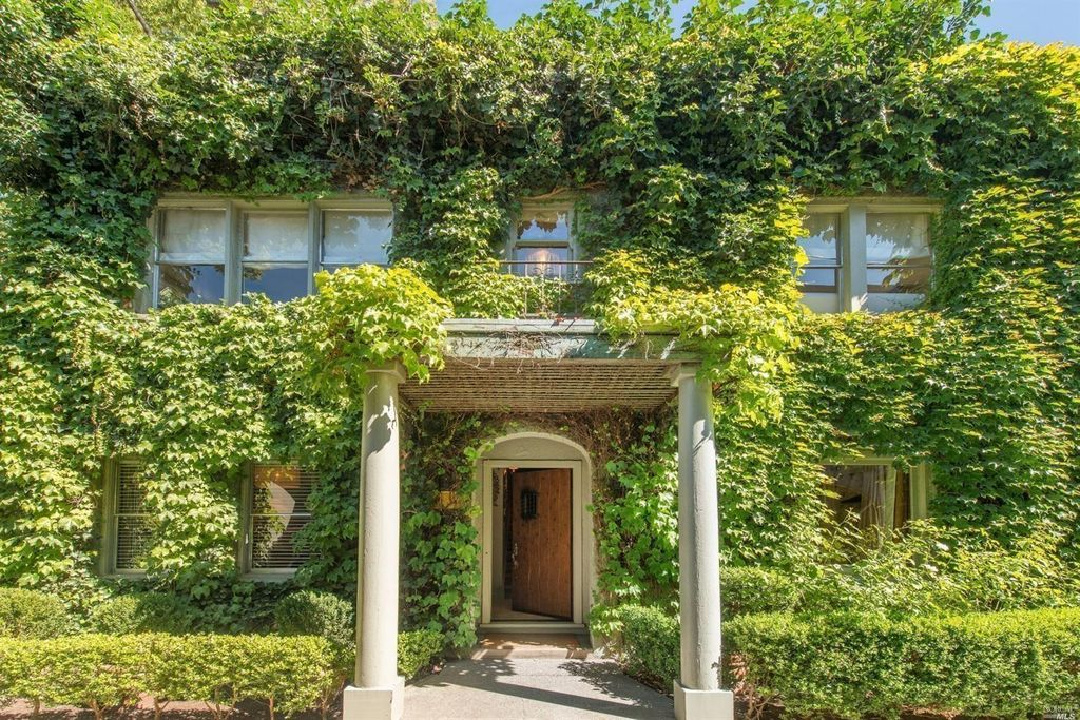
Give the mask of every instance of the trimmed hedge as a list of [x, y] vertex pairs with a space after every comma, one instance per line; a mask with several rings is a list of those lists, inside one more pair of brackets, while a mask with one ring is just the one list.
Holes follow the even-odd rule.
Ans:
[[794, 578], [780, 571], [759, 567], [720, 567], [723, 618], [727, 619], [746, 614], [770, 612], [793, 612], [802, 600], [802, 592]]
[[54, 596], [39, 591], [14, 588], [0, 588], [0, 638], [48, 639], [64, 635], [72, 631], [74, 623], [61, 600]]
[[341, 646], [351, 646], [355, 641], [355, 625], [354, 612], [351, 604], [331, 593], [308, 589], [304, 589], [292, 593], [284, 598], [275, 606], [274, 613], [275, 625], [279, 632], [289, 635], [317, 635]]
[[423, 670], [431, 666], [437, 657], [441, 656], [444, 646], [444, 638], [440, 633], [429, 629], [418, 629], [399, 633], [398, 640], [398, 672], [407, 679], [413, 678]]
[[726, 625], [725, 636], [728, 650], [749, 688], [760, 697], [779, 697], [793, 714], [829, 714], [845, 718], [869, 716], [896, 717], [905, 709], [927, 708], [944, 714], [1012, 718], [1043, 714], [1049, 706], [1069, 706], [1080, 702], [1080, 607], [891, 620], [875, 615], [849, 613], [800, 617], [779, 614], [742, 617]]
[[622, 627], [620, 649], [622, 660], [629, 674], [664, 689], [671, 689], [672, 681], [679, 676], [680, 649], [679, 618], [671, 616], [657, 608], [644, 606], [624, 606], [617, 609], [616, 617]]
[[255, 700], [268, 703], [272, 711], [291, 713], [314, 707], [326, 707], [346, 681], [350, 658], [323, 638], [303, 637], [200, 635], [184, 636], [145, 634], [115, 636], [88, 634], [41, 641], [0, 640], [0, 698], [21, 698], [42, 706], [71, 705], [91, 708], [98, 719], [135, 702], [142, 695], [150, 695], [157, 703], [172, 700], [205, 701], [218, 717], [242, 700]]
[[[1040, 715], [1050, 706], [1074, 706], [1080, 702], [1080, 607], [891, 620], [879, 615], [851, 613], [797, 616], [786, 614], [746, 615], [724, 624], [726, 664], [739, 679], [739, 693], [762, 699], [780, 699], [792, 715], [829, 715], [844, 718], [875, 716], [895, 718], [904, 710], [924, 709], [941, 714], [1010, 718]], [[666, 689], [679, 674], [679, 621], [656, 608], [627, 606], [618, 610], [622, 626], [621, 658], [628, 672]]]
[[[275, 608], [274, 615], [277, 631], [287, 635], [316, 635], [326, 639], [345, 652], [352, 653], [355, 640], [355, 618], [352, 605], [334, 594], [318, 590], [304, 589], [292, 593], [281, 600]], [[428, 629], [417, 629], [400, 632], [398, 636], [398, 672], [407, 679], [412, 678], [431, 665], [442, 652], [445, 646], [445, 639], [441, 633]]]

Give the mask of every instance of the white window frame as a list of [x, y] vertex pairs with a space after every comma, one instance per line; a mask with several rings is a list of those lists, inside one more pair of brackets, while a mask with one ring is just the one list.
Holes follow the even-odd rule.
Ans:
[[[867, 214], [901, 214], [930, 215], [931, 223], [941, 212], [943, 204], [925, 198], [905, 196], [881, 197], [815, 198], [807, 205], [807, 214], [827, 214], [839, 216], [838, 236], [840, 265], [838, 275], [839, 287], [837, 293], [801, 292], [803, 303], [816, 312], [881, 312], [910, 308], [922, 303], [925, 298], [922, 294], [912, 299], [887, 298], [891, 293], [868, 293], [867, 236]], [[931, 237], [931, 283], [934, 275], [933, 242]]]
[[518, 226], [521, 220], [533, 212], [554, 210], [566, 212], [569, 236], [566, 242], [567, 254], [567, 265], [570, 277], [563, 279], [572, 284], [581, 284], [583, 273], [576, 271], [582, 261], [582, 253], [577, 239], [576, 198], [568, 195], [542, 199], [524, 198], [520, 201], [520, 211], [512, 216], [507, 229], [503, 263], [509, 273], [514, 274], [515, 252], [518, 248], [541, 247], [552, 247], [559, 241], [535, 240], [519, 240], [516, 236]]
[[145, 567], [137, 568], [118, 568], [116, 555], [119, 542], [119, 519], [121, 515], [118, 510], [120, 465], [127, 463], [142, 465], [136, 457], [121, 457], [107, 460], [102, 467], [101, 484], [101, 511], [98, 568], [100, 576], [136, 579], [145, 578], [147, 574]]
[[[886, 482], [882, 512], [883, 520], [883, 529], [890, 532], [894, 529], [896, 494], [897, 468], [893, 459], [885, 456], [864, 455], [833, 462], [825, 462], [822, 466], [887, 467]], [[924, 520], [929, 518], [929, 503], [934, 494], [931, 470], [928, 464], [920, 463], [903, 469], [908, 474], [910, 514], [910, 521]]]
[[[293, 578], [299, 568], [255, 568], [252, 553], [255, 512], [253, 512], [254, 492], [254, 468], [259, 465], [274, 465], [304, 467], [289, 461], [275, 461], [260, 463], [247, 463], [243, 471], [239, 496], [240, 504], [241, 536], [237, 544], [236, 563], [242, 577], [252, 580], [270, 582], [284, 582]], [[312, 515], [309, 508], [306, 513], [310, 522]]]
[[157, 309], [160, 290], [159, 242], [166, 210], [224, 210], [226, 231], [224, 304], [230, 305], [242, 302], [244, 250], [244, 219], [247, 212], [304, 212], [308, 213], [307, 250], [308, 279], [307, 294], [315, 293], [314, 275], [322, 269], [322, 249], [323, 213], [335, 211], [377, 212], [390, 213], [392, 238], [396, 214], [394, 206], [387, 200], [373, 196], [331, 196], [309, 202], [280, 198], [266, 198], [246, 200], [223, 196], [189, 195], [174, 194], [161, 197], [147, 222], [153, 241], [146, 277], [147, 291], [137, 302], [136, 311], [143, 312], [150, 308]]

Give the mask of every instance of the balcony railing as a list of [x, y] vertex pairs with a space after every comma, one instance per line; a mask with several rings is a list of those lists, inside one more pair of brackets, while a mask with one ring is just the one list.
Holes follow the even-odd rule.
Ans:
[[584, 282], [584, 275], [592, 265], [592, 261], [566, 261], [552, 262], [530, 261], [507, 261], [499, 263], [504, 272], [524, 277], [551, 280], [559, 280], [563, 283], [545, 283], [527, 284], [523, 289], [520, 311], [525, 318], [548, 317], [581, 317], [585, 308], [592, 288]]
[[504, 261], [500, 264], [505, 271], [511, 274], [530, 277], [538, 277], [561, 280], [570, 284], [577, 285], [584, 282], [584, 275], [592, 265], [592, 261], [560, 261], [556, 262], [544, 261]]

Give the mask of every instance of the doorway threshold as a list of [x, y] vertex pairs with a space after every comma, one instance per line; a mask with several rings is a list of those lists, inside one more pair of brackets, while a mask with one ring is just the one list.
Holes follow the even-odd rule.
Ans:
[[480, 634], [494, 634], [503, 635], [512, 633], [533, 635], [542, 634], [561, 634], [588, 635], [587, 625], [566, 621], [497, 621], [490, 623], [482, 623], [478, 626]]
[[539, 659], [558, 659], [585, 660], [591, 658], [592, 652], [588, 637], [579, 633], [522, 633], [493, 632], [481, 633], [478, 643], [471, 651], [469, 657], [474, 660]]

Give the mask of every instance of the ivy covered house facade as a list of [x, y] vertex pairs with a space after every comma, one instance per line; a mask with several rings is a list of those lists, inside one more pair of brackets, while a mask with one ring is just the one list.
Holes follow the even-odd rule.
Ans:
[[190, 608], [196, 628], [257, 622], [289, 588], [313, 587], [356, 598], [356, 670], [345, 696], [345, 717], [399, 717], [398, 628], [435, 627], [457, 648], [486, 632], [603, 632], [610, 608], [631, 601], [678, 608], [682, 638], [675, 707], [681, 718], [732, 717], [732, 699], [721, 682], [721, 567], [791, 568], [836, 561], [844, 531], [891, 543], [931, 526], [1020, 549], [1034, 542], [1069, 564], [1079, 553], [1077, 304], [1080, 299], [1080, 56], [1074, 48], [1026, 46], [967, 37], [979, 2], [762, 2], [744, 13], [703, 1], [676, 35], [665, 2], [629, 1], [587, 10], [563, 1], [503, 32], [493, 27], [482, 3], [465, 3], [443, 18], [417, 3], [191, 3], [180, 11], [148, 3], [140, 26], [125, 6], [95, 0], [22, 1], [5, 10], [0, 43], [3, 302], [0, 311], [0, 582], [52, 588], [76, 604], [154, 590]]

